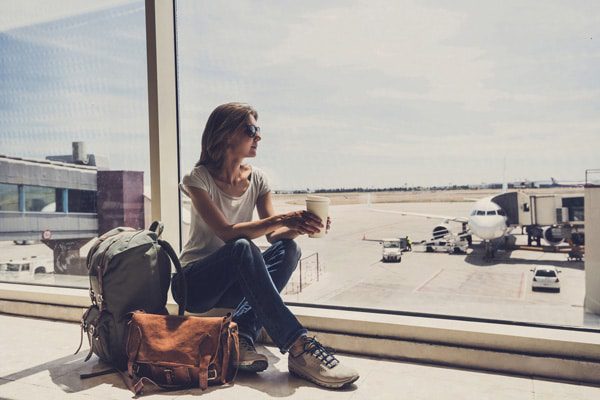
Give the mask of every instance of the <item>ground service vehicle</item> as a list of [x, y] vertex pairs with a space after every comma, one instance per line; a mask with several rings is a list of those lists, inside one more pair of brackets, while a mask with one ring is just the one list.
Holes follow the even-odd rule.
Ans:
[[401, 244], [400, 239], [392, 238], [387, 239], [382, 239], [382, 262], [401, 262], [402, 252]]

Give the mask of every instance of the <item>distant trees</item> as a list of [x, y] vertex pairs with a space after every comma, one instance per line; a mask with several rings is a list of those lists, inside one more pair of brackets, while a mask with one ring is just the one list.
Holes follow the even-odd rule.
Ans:
[[358, 187], [350, 188], [321, 188], [314, 190], [307, 189], [303, 190], [275, 191], [278, 194], [295, 194], [318, 193], [351, 193], [374, 192], [403, 192], [418, 191], [433, 190], [437, 191], [454, 190], [464, 190], [473, 189], [473, 187], [468, 185], [452, 185], [450, 186], [435, 186], [427, 187], [419, 186], [409, 187], [405, 186], [401, 187], [371, 188]]

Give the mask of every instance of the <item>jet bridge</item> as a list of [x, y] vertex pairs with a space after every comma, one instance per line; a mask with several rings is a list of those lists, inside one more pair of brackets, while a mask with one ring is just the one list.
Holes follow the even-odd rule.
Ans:
[[566, 224], [575, 225], [584, 225], [584, 195], [530, 195], [520, 192], [508, 192], [493, 197], [492, 201], [499, 205], [507, 214], [507, 221], [510, 226], [527, 226], [534, 225], [539, 226], [562, 225]]
[[496, 196], [492, 198], [492, 201], [502, 208], [507, 213], [507, 222], [509, 226], [514, 226], [527, 225], [531, 219], [530, 216], [530, 200], [529, 196], [521, 192], [508, 192]]

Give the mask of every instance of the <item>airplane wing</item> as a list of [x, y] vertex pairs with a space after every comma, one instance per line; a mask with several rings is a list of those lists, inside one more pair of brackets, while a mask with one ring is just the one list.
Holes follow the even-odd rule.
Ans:
[[461, 223], [467, 223], [469, 218], [463, 217], [446, 216], [427, 214], [418, 213], [399, 211], [378, 209], [374, 208], [370, 208], [371, 211], [386, 213], [390, 213], [402, 215], [407, 216], [416, 216], [425, 218], [430, 219], [437, 219], [447, 221], [451, 221]]
[[379, 242], [382, 243], [383, 241], [383, 239], [378, 239], [366, 238], [366, 236], [363, 236], [362, 240], [365, 241]]

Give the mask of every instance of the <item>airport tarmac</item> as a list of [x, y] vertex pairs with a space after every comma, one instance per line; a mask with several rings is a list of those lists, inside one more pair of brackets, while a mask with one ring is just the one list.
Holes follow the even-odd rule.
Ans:
[[[368, 238], [403, 237], [407, 235], [414, 241], [431, 238], [431, 231], [438, 221], [424, 218], [372, 212], [363, 204], [331, 206], [332, 229], [325, 239], [298, 238], [304, 256], [318, 251], [322, 272], [318, 282], [312, 283], [299, 294], [286, 294], [287, 301], [365, 308], [393, 310], [570, 326], [600, 327], [600, 316], [585, 313], [583, 307], [585, 288], [584, 262], [568, 262], [566, 254], [535, 252], [521, 250], [509, 252], [499, 250], [494, 261], [483, 261], [483, 247], [476, 241], [466, 254], [426, 253], [423, 248], [414, 245], [414, 252], [405, 252], [400, 263], [381, 263], [381, 244], [362, 240], [364, 236]], [[451, 216], [466, 216], [473, 206], [472, 202], [429, 202], [376, 204], [378, 208]], [[532, 268], [543, 265], [557, 266], [560, 270], [561, 292], [535, 292], [531, 291]], [[276, 205], [277, 212], [298, 209], [297, 205], [280, 202]], [[525, 236], [517, 235], [518, 244], [526, 240]], [[458, 231], [461, 225], [453, 224]], [[521, 233], [519, 228], [512, 233]]]
[[[413, 252], [404, 253], [401, 263], [381, 263], [381, 244], [362, 240], [364, 236], [368, 238], [403, 237], [407, 235], [415, 242], [429, 238], [437, 220], [368, 211], [367, 204], [340, 204], [331, 206], [332, 229], [324, 239], [315, 239], [302, 236], [297, 239], [303, 254], [303, 284], [301, 293], [290, 290], [284, 295], [285, 301], [294, 302], [424, 313], [569, 326], [600, 328], [600, 316], [585, 313], [583, 307], [585, 288], [584, 262], [567, 262], [566, 254], [535, 252], [521, 250], [509, 252], [499, 250], [494, 261], [484, 261], [482, 248], [478, 242], [465, 254], [428, 253], [414, 245]], [[473, 203], [454, 199], [449, 202], [424, 202], [378, 203], [376, 208], [452, 216], [467, 216]], [[535, 292], [531, 291], [532, 267], [550, 264], [560, 269], [561, 292]], [[0, 281], [31, 281], [42, 284], [87, 287], [87, 277], [44, 274], [37, 274], [34, 278], [0, 271]], [[45, 245], [16, 246], [10, 242], [0, 242], [0, 254], [31, 255], [35, 253], [51, 254]], [[302, 208], [302, 196], [275, 196], [275, 212], [285, 212]], [[299, 269], [288, 286], [293, 287], [299, 283]], [[319, 269], [317, 277], [316, 258], [315, 253], [319, 254]], [[257, 239], [258, 245], [268, 245], [265, 239]], [[517, 235], [518, 244], [527, 239], [523, 236]]]

